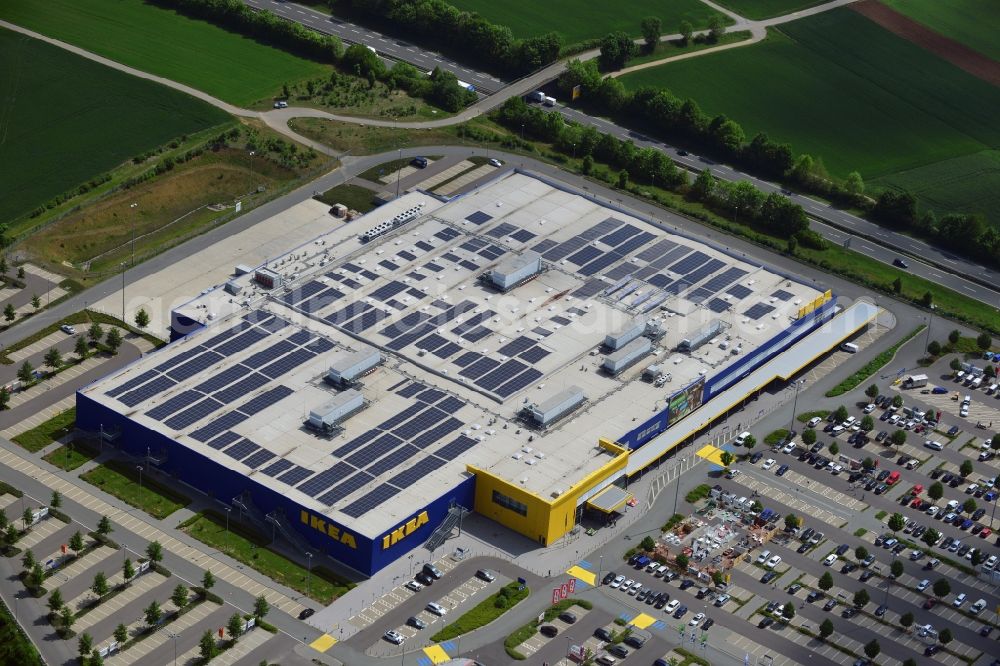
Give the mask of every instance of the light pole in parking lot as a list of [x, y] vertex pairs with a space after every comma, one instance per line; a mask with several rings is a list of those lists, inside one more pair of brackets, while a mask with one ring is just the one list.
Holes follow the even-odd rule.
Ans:
[[138, 500], [141, 507], [142, 501], [141, 495], [142, 487], [142, 475], [143, 469], [141, 465], [137, 465], [136, 469], [138, 473]]
[[307, 597], [310, 596], [311, 588], [311, 564], [312, 552], [306, 552], [307, 562]]
[[805, 379], [796, 380], [793, 384], [795, 391], [793, 400], [793, 404], [788, 431], [790, 434], [794, 429], [794, 422], [797, 405], [797, 398], [800, 386], [805, 383]]
[[228, 506], [225, 507], [226, 517], [225, 535], [226, 549], [229, 553], [228, 531], [229, 521], [229, 516], [232, 509]]
[[176, 634], [168, 631], [167, 634], [169, 638], [173, 639], [174, 654], [174, 658], [173, 660], [174, 666], [176, 666], [177, 660], [177, 639], [180, 637]]
[[136, 214], [134, 211], [138, 205], [138, 204], [134, 202], [130, 204], [130, 209], [134, 210], [131, 216], [131, 265], [134, 266], [134, 252], [135, 230], [135, 226], [136, 222], [135, 220]]

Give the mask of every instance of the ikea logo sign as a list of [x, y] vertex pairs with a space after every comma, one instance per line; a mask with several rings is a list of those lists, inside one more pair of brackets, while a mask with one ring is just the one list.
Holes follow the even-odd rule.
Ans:
[[357, 548], [356, 540], [354, 535], [342, 530], [339, 526], [327, 521], [322, 517], [311, 514], [304, 510], [300, 510], [300, 517], [301, 522], [322, 533], [328, 536], [341, 544], [353, 549]]
[[382, 540], [382, 547], [384, 551], [389, 548], [414, 532], [422, 526], [429, 522], [428, 512], [423, 511], [405, 523], [384, 536]]

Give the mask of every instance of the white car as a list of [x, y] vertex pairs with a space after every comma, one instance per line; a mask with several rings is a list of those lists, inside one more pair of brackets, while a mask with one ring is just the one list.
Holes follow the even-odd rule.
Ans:
[[280, 109], [287, 108], [289, 104], [285, 101], [281, 100], [282, 101], [276, 101], [273, 106], [276, 109]]
[[405, 584], [405, 587], [410, 590], [415, 592], [419, 591], [424, 588], [422, 584], [415, 580], [411, 580]]
[[620, 587], [625, 580], [625, 577], [622, 575], [617, 575], [613, 580], [609, 586], [616, 589]]
[[69, 335], [75, 335], [76, 331], [74, 327], [70, 325], [61, 325], [60, 330]]
[[833, 565], [837, 561], [838, 557], [835, 553], [830, 553], [823, 561], [823, 565], [828, 567]]
[[763, 462], [762, 467], [763, 470], [768, 470], [772, 467], [773, 467], [776, 462], [773, 458], [768, 458]]
[[747, 438], [751, 436], [751, 433], [747, 431], [743, 431], [737, 436], [734, 441], [735, 445], [739, 446], [743, 446]]
[[635, 582], [633, 579], [626, 579], [620, 586], [620, 590], [627, 592], [629, 589]]
[[447, 609], [440, 605], [434, 602], [431, 602], [426, 605], [425, 609], [433, 614], [438, 616], [442, 616], [447, 613]]
[[394, 630], [389, 630], [385, 632], [383, 637], [388, 641], [396, 645], [399, 645], [403, 643], [405, 639], [403, 635], [398, 632]]
[[832, 428], [831, 433], [835, 436], [839, 435], [840, 433], [844, 432], [845, 428], [843, 425], [837, 425]]
[[987, 570], [992, 570], [1000, 559], [997, 555], [991, 555], [985, 562], [982, 567]]
[[662, 577], [668, 570], [668, 566], [664, 564], [658, 567], [654, 574], [655, 577]]
[[959, 608], [963, 605], [967, 598], [967, 593], [960, 593], [955, 599], [952, 603], [952, 607]]
[[697, 626], [701, 621], [705, 619], [706, 616], [704, 612], [699, 612], [689, 621], [688, 626], [693, 627]]
[[787, 454], [791, 453], [796, 447], [795, 446], [794, 442], [789, 442], [781, 449], [782, 453]]
[[641, 582], [635, 581], [630, 587], [627, 592], [627, 595], [634, 596], [641, 590], [642, 586]]
[[864, 407], [863, 412], [865, 414], [869, 414], [874, 411], [875, 407], [875, 405], [870, 403]]
[[491, 158], [488, 162], [491, 166], [496, 167], [501, 167], [503, 163], [499, 159]]
[[851, 426], [857, 421], [856, 417], [852, 416], [849, 416], [843, 423], [842, 425], [846, 427], [850, 427]]
[[823, 420], [819, 417], [814, 417], [808, 421], [807, 426], [813, 428], [814, 428]]
[[922, 592], [930, 586], [931, 582], [927, 579], [922, 579], [915, 588], [918, 592]]
[[664, 611], [667, 614], [671, 614], [680, 606], [680, 601], [676, 599], [673, 599], [665, 606]]
[[960, 416], [963, 417], [967, 417], [969, 413], [969, 408], [968, 404], [963, 404], [960, 409]]
[[778, 565], [782, 560], [781, 556], [776, 555], [767, 560], [765, 565], [767, 568], [772, 569]]

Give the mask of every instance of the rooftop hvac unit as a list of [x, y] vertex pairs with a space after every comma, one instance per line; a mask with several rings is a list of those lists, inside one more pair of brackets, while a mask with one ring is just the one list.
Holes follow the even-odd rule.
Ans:
[[357, 390], [348, 390], [336, 396], [333, 400], [310, 412], [306, 425], [315, 430], [326, 433], [332, 432], [342, 420], [362, 408], [364, 404], [363, 395]]
[[572, 386], [537, 404], [529, 406], [527, 410], [535, 423], [542, 426], [547, 425], [575, 409], [584, 401], [585, 397], [582, 389], [576, 386]]
[[392, 218], [379, 223], [361, 235], [361, 241], [367, 242], [387, 233], [393, 229], [401, 226], [410, 221], [417, 218], [420, 214], [421, 209], [424, 207], [424, 203], [420, 202], [396, 215]]
[[329, 383], [336, 385], [345, 385], [353, 383], [362, 376], [370, 372], [382, 362], [382, 355], [377, 349], [367, 346], [357, 351], [342, 353], [333, 359], [326, 378]]
[[683, 340], [678, 346], [678, 349], [682, 351], [694, 351], [717, 335], [724, 327], [723, 320], [715, 319], [705, 327], [695, 333], [691, 338]]

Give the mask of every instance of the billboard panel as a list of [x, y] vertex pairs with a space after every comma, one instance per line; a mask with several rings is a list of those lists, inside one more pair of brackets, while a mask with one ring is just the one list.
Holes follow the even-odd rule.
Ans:
[[703, 376], [693, 383], [677, 392], [670, 397], [668, 405], [668, 425], [672, 425], [680, 420], [696, 409], [701, 406], [703, 399], [703, 394], [705, 386], [705, 377]]

